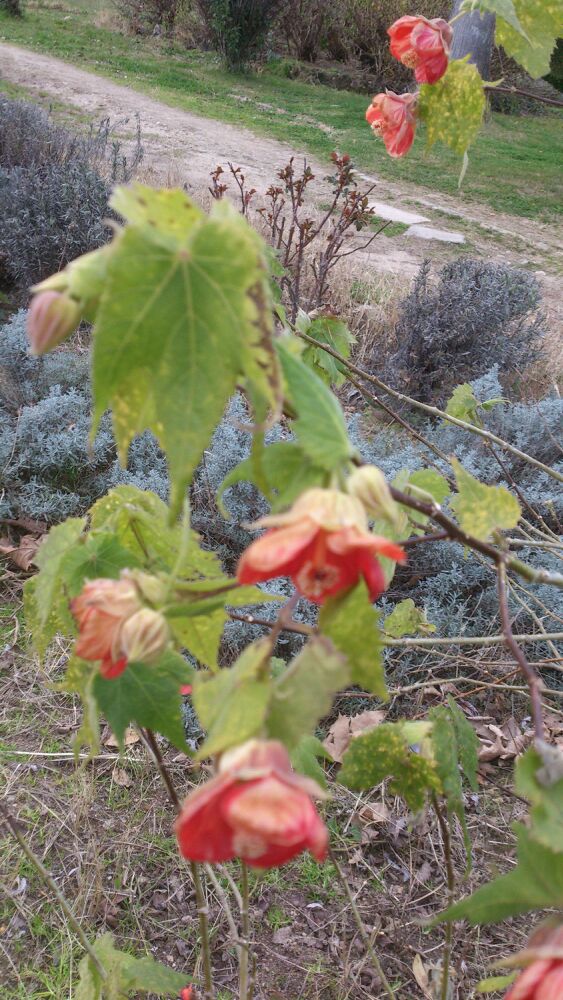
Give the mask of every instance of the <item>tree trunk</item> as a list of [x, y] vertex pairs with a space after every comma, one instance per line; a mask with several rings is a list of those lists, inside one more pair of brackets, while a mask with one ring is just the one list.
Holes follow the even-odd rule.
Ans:
[[[454, 32], [451, 53], [451, 59], [459, 59], [470, 54], [470, 62], [474, 63], [485, 81], [490, 79], [490, 63], [494, 38], [495, 18], [493, 14], [489, 13], [481, 15], [479, 10], [465, 15], [453, 24]], [[452, 17], [458, 13], [463, 0], [455, 0], [453, 6]]]

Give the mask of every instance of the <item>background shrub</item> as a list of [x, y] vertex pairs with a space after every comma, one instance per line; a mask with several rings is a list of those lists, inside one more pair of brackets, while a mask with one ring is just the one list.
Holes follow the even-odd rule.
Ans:
[[115, 5], [127, 24], [132, 33], [141, 35], [164, 32], [167, 36], [173, 32], [178, 12], [181, 5], [181, 0], [114, 0]]
[[[537, 311], [541, 296], [537, 279], [529, 272], [501, 264], [492, 264], [470, 259], [462, 259], [446, 265], [433, 281], [429, 261], [422, 266], [410, 292], [400, 306], [395, 335], [396, 348], [385, 364], [384, 374], [394, 387], [399, 387], [423, 401], [444, 403], [456, 385], [481, 375], [496, 364], [506, 386], [509, 375], [525, 372], [540, 356], [545, 332], [545, 320]], [[380, 350], [370, 365], [374, 372], [381, 374]]]
[[23, 4], [22, 0], [0, 0], [0, 11], [4, 11], [12, 16], [21, 17], [23, 14]]
[[212, 47], [219, 52], [230, 69], [242, 69], [263, 50], [267, 35], [272, 26], [282, 0], [197, 0], [197, 5]]
[[109, 231], [104, 220], [110, 215], [108, 200], [112, 184], [129, 181], [142, 155], [138, 121], [136, 144], [129, 159], [123, 152], [121, 144], [113, 137], [121, 122], [111, 127], [108, 118], [84, 137], [76, 136], [54, 123], [44, 111], [32, 105], [1, 97], [0, 103], [0, 261], [5, 280], [25, 288], [62, 268], [77, 256], [99, 246], [109, 238]]
[[164, 498], [168, 496], [168, 482], [164, 458], [151, 434], [144, 434], [132, 444], [128, 469], [123, 471], [117, 461], [109, 414], [104, 417], [93, 447], [88, 446], [91, 407], [88, 352], [65, 347], [38, 359], [28, 354], [25, 330], [25, 311], [21, 310], [0, 331], [0, 463], [2, 486], [0, 493], [0, 517], [31, 517], [55, 524], [70, 515], [82, 513], [98, 498], [113, 486], [123, 482], [154, 491]]

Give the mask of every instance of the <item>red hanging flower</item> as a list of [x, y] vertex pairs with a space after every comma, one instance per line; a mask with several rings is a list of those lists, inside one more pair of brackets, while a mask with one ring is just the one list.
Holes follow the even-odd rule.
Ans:
[[79, 634], [75, 649], [77, 655], [87, 660], [101, 661], [100, 672], [104, 678], [111, 679], [119, 676], [131, 661], [154, 662], [168, 645], [169, 631], [165, 618], [158, 612], [143, 606], [137, 587], [131, 579], [123, 576], [119, 579], [98, 579], [86, 582], [80, 594], [71, 602], [71, 609], [78, 626]]
[[393, 157], [398, 158], [406, 154], [412, 145], [415, 136], [416, 126], [416, 120], [414, 111], [418, 95], [409, 93], [401, 95], [388, 91], [376, 95], [366, 113], [366, 119], [371, 126], [375, 134], [380, 135], [384, 142], [388, 153]]
[[205, 862], [220, 862], [238, 857], [253, 867], [269, 868], [281, 865], [308, 848], [319, 861], [326, 858], [328, 847], [328, 833], [313, 804], [312, 797], [323, 797], [324, 793], [313, 780], [293, 773], [287, 751], [280, 742], [252, 740], [222, 755], [216, 776], [189, 795], [175, 824], [175, 830], [181, 854], [192, 861]]
[[387, 30], [391, 39], [390, 50], [392, 55], [415, 72], [415, 77], [418, 83], [434, 84], [444, 75], [447, 69], [453, 30], [449, 23], [442, 18], [428, 19], [422, 16], [402, 16]]
[[506, 995], [505, 1000], [561, 1000], [563, 996], [563, 925], [553, 926], [549, 921], [538, 928], [523, 951], [511, 959], [510, 964], [528, 964]]
[[256, 583], [280, 576], [289, 576], [299, 592], [314, 603], [323, 604], [329, 596], [355, 585], [362, 576], [369, 589], [371, 600], [375, 600], [385, 589], [384, 575], [376, 554], [401, 562], [406, 561], [403, 549], [387, 539], [369, 532], [365, 510], [359, 499], [336, 490], [312, 489], [303, 494], [286, 514], [266, 516], [255, 523], [255, 527], [265, 526], [271, 528], [244, 552], [238, 564], [237, 579], [242, 584]]

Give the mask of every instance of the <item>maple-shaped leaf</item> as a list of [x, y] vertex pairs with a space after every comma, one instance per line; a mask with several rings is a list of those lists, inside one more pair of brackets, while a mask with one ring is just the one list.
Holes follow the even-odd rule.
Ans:
[[455, 152], [461, 155], [465, 153], [475, 138], [481, 125], [485, 108], [485, 98], [482, 79], [476, 67], [464, 59], [450, 61], [446, 73], [436, 84], [423, 84], [420, 89], [419, 113], [426, 125], [428, 145], [432, 145], [439, 140], [446, 144]]
[[237, 384], [244, 384], [262, 419], [269, 407], [280, 408], [280, 385], [277, 360], [272, 342], [273, 316], [263, 244], [258, 235], [227, 200], [215, 203], [207, 216], [180, 190], [154, 190], [138, 184], [129, 189], [117, 188], [110, 204], [128, 223], [116, 234], [108, 262], [106, 282], [95, 322], [93, 368], [94, 430], [106, 409], [112, 408], [114, 431], [122, 464], [133, 436], [149, 429], [155, 434], [167, 456], [172, 484], [171, 512], [179, 511], [185, 490]]

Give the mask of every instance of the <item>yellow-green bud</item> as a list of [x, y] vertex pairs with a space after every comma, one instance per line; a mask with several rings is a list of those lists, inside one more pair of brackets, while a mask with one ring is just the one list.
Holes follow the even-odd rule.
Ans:
[[383, 472], [377, 467], [370, 465], [366, 465], [354, 470], [347, 482], [347, 491], [360, 500], [368, 513], [374, 518], [381, 517], [395, 525], [400, 526], [401, 512], [391, 495], [389, 487]]
[[163, 615], [149, 608], [143, 608], [125, 621], [121, 629], [119, 641], [122, 652], [130, 662], [141, 662], [148, 663], [155, 662], [165, 650], [168, 644], [170, 636], [168, 625]]

